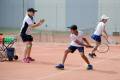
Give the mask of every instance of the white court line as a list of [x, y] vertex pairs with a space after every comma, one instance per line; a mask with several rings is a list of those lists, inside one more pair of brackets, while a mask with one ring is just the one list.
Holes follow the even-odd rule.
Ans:
[[[52, 77], [64, 74], [65, 73], [71, 72], [77, 70], [81, 68], [74, 68], [68, 71], [59, 72], [57, 73], [49, 74], [46, 76], [42, 77], [38, 79], [34, 79], [37, 80], [42, 80]], [[105, 61], [106, 60], [103, 60], [99, 61], [93, 63], [96, 64], [97, 64]], [[120, 55], [118, 56], [119, 55], [115, 56], [113, 57], [113, 56], [109, 58], [117, 58], [120, 57]]]

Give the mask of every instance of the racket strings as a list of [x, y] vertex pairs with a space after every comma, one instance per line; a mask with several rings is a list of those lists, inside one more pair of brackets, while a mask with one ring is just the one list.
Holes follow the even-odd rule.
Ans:
[[102, 44], [98, 46], [97, 51], [101, 53], [103, 53], [108, 52], [109, 48], [109, 46], [107, 44], [103, 43]]

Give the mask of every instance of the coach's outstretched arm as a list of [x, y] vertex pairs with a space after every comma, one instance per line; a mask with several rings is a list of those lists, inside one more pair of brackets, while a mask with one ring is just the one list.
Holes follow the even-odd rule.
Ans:
[[35, 28], [42, 25], [43, 24], [45, 20], [43, 19], [34, 24], [30, 25], [30, 27]]

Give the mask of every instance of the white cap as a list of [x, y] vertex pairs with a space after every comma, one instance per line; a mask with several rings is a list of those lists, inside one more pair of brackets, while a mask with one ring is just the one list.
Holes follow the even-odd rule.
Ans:
[[107, 19], [108, 21], [109, 17], [105, 15], [102, 15], [101, 18], [102, 19], [100, 20]]

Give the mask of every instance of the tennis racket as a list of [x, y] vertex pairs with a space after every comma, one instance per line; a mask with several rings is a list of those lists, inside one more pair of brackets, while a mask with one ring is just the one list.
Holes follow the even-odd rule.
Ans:
[[98, 46], [97, 51], [97, 52], [102, 53], [107, 53], [109, 50], [109, 45], [106, 43], [102, 43]]
[[100, 42], [102, 43], [98, 46], [97, 51], [97, 52], [102, 53], [107, 53], [109, 50], [109, 44], [110, 44], [109, 40], [105, 37], [103, 35], [104, 41], [105, 42]]

